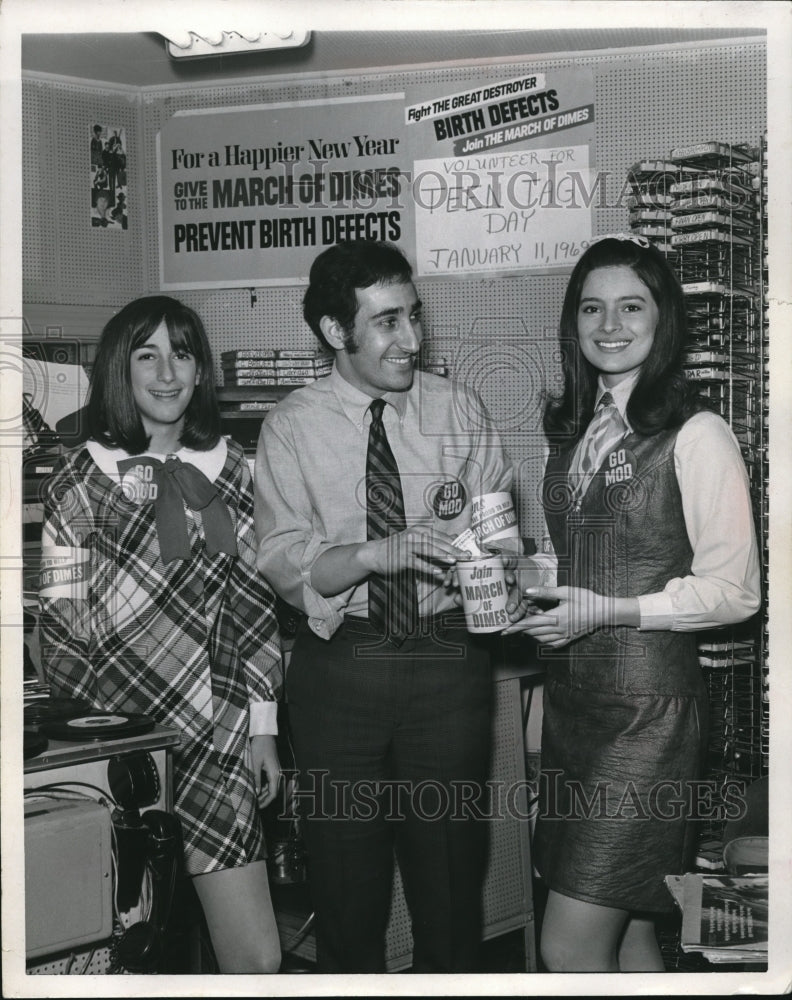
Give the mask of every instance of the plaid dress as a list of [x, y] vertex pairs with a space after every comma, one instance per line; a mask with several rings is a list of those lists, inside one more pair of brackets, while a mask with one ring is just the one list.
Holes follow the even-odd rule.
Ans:
[[53, 555], [61, 569], [52, 587], [42, 586], [41, 640], [44, 669], [54, 694], [86, 699], [98, 710], [145, 714], [181, 732], [181, 743], [174, 753], [174, 807], [183, 827], [185, 868], [192, 875], [243, 865], [266, 856], [251, 770], [249, 704], [278, 699], [282, 682], [281, 651], [272, 593], [257, 570], [250, 472], [240, 446], [229, 440], [216, 447], [228, 447], [225, 462], [213, 485], [231, 513], [239, 556], [206, 553], [201, 515], [185, 507], [192, 558], [161, 561], [152, 502], [132, 502], [83, 447], [65, 455], [47, 486], [42, 556]]

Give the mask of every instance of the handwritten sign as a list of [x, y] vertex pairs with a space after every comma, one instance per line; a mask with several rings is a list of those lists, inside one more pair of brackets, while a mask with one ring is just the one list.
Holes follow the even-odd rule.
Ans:
[[416, 258], [419, 275], [432, 276], [476, 272], [493, 272], [572, 265], [591, 237], [590, 208], [562, 204], [557, 193], [571, 187], [578, 177], [589, 177], [588, 146], [567, 146], [544, 149], [417, 162], [422, 187], [416, 191]]
[[584, 68], [548, 73], [531, 73], [443, 95], [409, 94], [405, 114], [408, 146], [413, 153], [417, 274], [428, 277], [503, 273], [571, 267], [591, 239], [591, 206], [598, 190], [592, 166], [594, 106], [591, 71]]

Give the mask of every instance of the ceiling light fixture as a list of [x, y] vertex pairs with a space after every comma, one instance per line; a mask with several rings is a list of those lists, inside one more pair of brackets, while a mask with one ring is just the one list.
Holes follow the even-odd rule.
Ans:
[[235, 53], [273, 50], [305, 46], [310, 38], [310, 31], [286, 30], [264, 32], [250, 31], [218, 31], [214, 30], [201, 33], [193, 31], [175, 32], [164, 36], [170, 56], [174, 58], [192, 58], [223, 55]]

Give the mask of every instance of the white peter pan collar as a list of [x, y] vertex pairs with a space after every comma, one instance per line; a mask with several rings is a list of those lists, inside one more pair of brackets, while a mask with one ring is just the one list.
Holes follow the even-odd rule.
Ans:
[[[217, 445], [207, 451], [199, 451], [183, 447], [172, 455], [176, 458], [197, 468], [212, 482], [217, 479], [225, 464], [227, 456], [227, 444], [225, 438], [221, 437]], [[132, 456], [122, 448], [109, 448], [93, 440], [86, 441], [86, 447], [94, 461], [104, 474], [115, 480], [119, 479], [118, 462], [132, 457], [151, 457], [164, 461], [168, 455], [147, 451], [136, 456]]]

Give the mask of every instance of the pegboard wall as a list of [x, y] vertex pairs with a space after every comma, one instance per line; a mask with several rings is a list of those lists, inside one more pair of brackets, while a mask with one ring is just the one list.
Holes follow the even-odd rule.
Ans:
[[[146, 160], [141, 151], [141, 104], [138, 89], [91, 88], [82, 84], [25, 77], [22, 88], [23, 236], [23, 293], [25, 302], [73, 305], [121, 305], [142, 293], [145, 287], [140, 192], [140, 173]], [[94, 123], [125, 130], [128, 151], [129, 225], [127, 230], [93, 228], [91, 222], [90, 140]]]
[[[636, 160], [666, 157], [673, 146], [712, 140], [759, 145], [766, 123], [766, 45], [753, 39], [588, 53], [477, 64], [323, 76], [311, 75], [117, 92], [101, 86], [23, 78], [25, 191], [24, 257], [26, 302], [122, 304], [134, 296], [159, 290], [156, 137], [164, 122], [177, 111], [395, 92], [416, 84], [451, 90], [537, 69], [545, 72], [582, 65], [593, 68], [596, 166], [602, 180], [592, 206], [594, 234], [628, 229], [625, 184], [629, 168]], [[529, 275], [505, 278], [420, 280], [428, 353], [447, 360], [451, 375], [476, 384], [502, 431], [517, 470], [516, 495], [522, 535], [539, 539], [543, 526], [536, 491], [543, 465], [540, 419], [542, 398], [558, 379], [558, 355], [554, 338], [566, 279], [564, 275]], [[215, 354], [234, 347], [315, 347], [301, 314], [301, 287], [258, 288], [255, 306], [247, 289], [185, 291], [180, 297], [204, 317]], [[128, 233], [93, 233], [86, 227], [83, 207], [86, 137], [94, 120], [125, 125], [130, 144], [130, 190], [135, 186]]]

